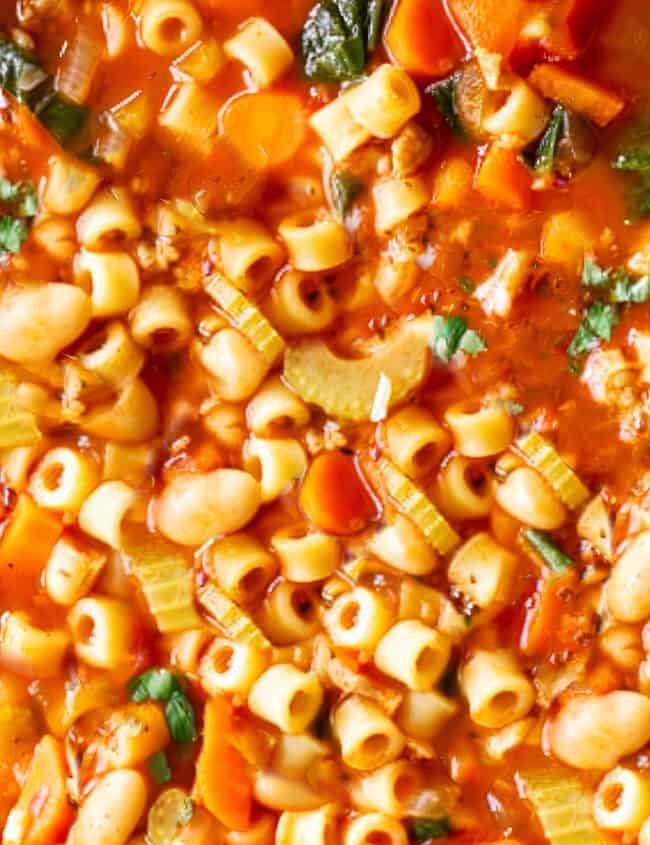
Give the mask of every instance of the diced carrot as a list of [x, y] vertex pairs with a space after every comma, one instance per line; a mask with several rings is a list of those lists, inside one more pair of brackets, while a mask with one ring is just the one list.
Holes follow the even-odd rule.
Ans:
[[468, 784], [476, 781], [480, 773], [481, 766], [476, 747], [472, 741], [466, 736], [461, 736], [454, 741], [449, 754], [449, 763], [450, 775], [453, 781], [460, 785]]
[[528, 656], [534, 656], [543, 654], [549, 650], [560, 623], [562, 612], [566, 605], [562, 600], [561, 594], [575, 585], [575, 574], [570, 571], [561, 576], [545, 578], [541, 583], [535, 595], [532, 606], [527, 613], [522, 632], [520, 646], [523, 653]]
[[306, 116], [300, 96], [289, 94], [267, 92], [263, 93], [245, 93], [234, 98], [227, 104], [222, 115], [222, 128], [224, 136], [241, 155], [255, 167], [262, 168], [275, 166], [285, 163], [294, 155], [300, 146], [306, 132]]
[[315, 526], [325, 532], [337, 535], [350, 535], [364, 529], [377, 515], [377, 506], [360, 474], [357, 464], [353, 456], [339, 451], [321, 453], [312, 463], [303, 482], [300, 497], [300, 502], [302, 509]]
[[585, 78], [572, 68], [550, 63], [541, 63], [534, 67], [528, 78], [529, 82], [546, 98], [584, 115], [601, 127], [607, 126], [621, 113], [625, 106], [625, 101], [618, 95], [598, 83]]
[[224, 697], [214, 697], [207, 702], [204, 713], [203, 746], [197, 761], [195, 789], [197, 797], [212, 814], [226, 827], [235, 830], [244, 830], [250, 826], [252, 807], [252, 787], [242, 755], [231, 743], [229, 738], [233, 731], [233, 718], [232, 707]]
[[52, 514], [38, 507], [28, 494], [21, 494], [0, 543], [0, 577], [9, 573], [15, 577], [38, 576], [47, 562], [53, 547], [63, 530], [63, 526], [60, 520]]
[[393, 60], [411, 74], [424, 76], [441, 77], [448, 73], [463, 56], [465, 50], [446, 12], [442, 0], [399, 0], [390, 19], [384, 39], [385, 45]]
[[475, 179], [475, 187], [484, 197], [498, 206], [519, 211], [524, 211], [530, 208], [532, 201], [532, 178], [530, 173], [523, 163], [519, 160], [515, 151], [495, 143], [490, 148], [480, 164]]
[[452, 209], [460, 207], [466, 200], [473, 187], [473, 169], [469, 162], [459, 157], [452, 157], [443, 161], [435, 177], [433, 193], [434, 204], [436, 208], [445, 209]]
[[505, 56], [509, 55], [516, 43], [526, 9], [522, 0], [448, 0], [450, 11], [474, 48], [479, 47]]
[[7, 825], [7, 830], [16, 828], [11, 841], [24, 845], [51, 845], [64, 837], [73, 819], [72, 809], [67, 798], [65, 760], [61, 743], [50, 735], [45, 735], [35, 748], [25, 782], [22, 788], [18, 801], [11, 812]]

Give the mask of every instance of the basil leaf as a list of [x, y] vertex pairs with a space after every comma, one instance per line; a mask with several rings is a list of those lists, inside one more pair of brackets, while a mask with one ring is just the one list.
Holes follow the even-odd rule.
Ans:
[[176, 675], [164, 668], [156, 668], [147, 671], [131, 680], [128, 685], [131, 699], [136, 702], [143, 702], [149, 700], [168, 701], [175, 692], [182, 692], [180, 683]]
[[163, 785], [171, 780], [172, 773], [168, 763], [167, 757], [164, 751], [159, 751], [150, 757], [148, 761], [149, 769], [154, 782], [159, 785]]
[[352, 174], [346, 171], [335, 171], [332, 175], [330, 181], [330, 189], [333, 205], [340, 218], [344, 218], [352, 204], [362, 191], [364, 187], [363, 182]]
[[193, 707], [190, 702], [184, 694], [178, 690], [173, 692], [166, 704], [165, 709], [165, 716], [172, 739], [177, 742], [182, 743], [194, 741], [198, 735]]
[[460, 75], [458, 72], [445, 79], [434, 83], [425, 89], [426, 93], [432, 96], [441, 114], [455, 135], [462, 139], [466, 138], [466, 133], [459, 115], [456, 103], [456, 89]]
[[552, 570], [558, 573], [563, 573], [568, 569], [576, 565], [576, 561], [571, 558], [560, 550], [549, 535], [535, 529], [529, 528], [524, 531], [524, 536], [530, 544], [540, 555]]
[[451, 826], [449, 820], [445, 818], [439, 819], [434, 819], [420, 818], [414, 820], [412, 824], [412, 832], [414, 840], [419, 843], [431, 839], [447, 837], [451, 831]]
[[467, 323], [462, 317], [452, 317], [444, 318], [437, 315], [434, 319], [434, 328], [433, 349], [438, 358], [446, 362], [449, 362], [457, 350], [463, 336], [467, 330]]

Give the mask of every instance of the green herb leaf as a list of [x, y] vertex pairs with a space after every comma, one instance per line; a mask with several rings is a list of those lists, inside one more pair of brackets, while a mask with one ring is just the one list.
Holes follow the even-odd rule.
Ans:
[[475, 288], [474, 284], [470, 278], [466, 276], [461, 276], [459, 280], [459, 287], [465, 292], [469, 294], [473, 292]]
[[557, 105], [552, 114], [551, 119], [535, 151], [533, 159], [533, 166], [536, 171], [541, 173], [545, 172], [549, 172], [553, 169], [558, 145], [562, 132], [565, 119], [564, 107]]
[[149, 769], [154, 782], [159, 785], [163, 785], [171, 780], [172, 773], [168, 763], [167, 757], [164, 751], [159, 751], [150, 757], [148, 761]]
[[599, 301], [591, 304], [583, 316], [582, 320], [567, 351], [570, 356], [575, 358], [588, 352], [597, 344], [599, 338], [610, 341], [613, 329], [617, 324], [619, 319], [617, 309], [613, 306]]
[[525, 409], [522, 404], [514, 400], [504, 400], [502, 404], [507, 413], [511, 416], [517, 416], [523, 413]]
[[128, 686], [131, 699], [136, 702], [143, 702], [149, 700], [168, 701], [175, 692], [182, 692], [180, 682], [176, 675], [164, 668], [153, 668], [134, 678], [129, 682]]
[[3, 253], [17, 253], [28, 236], [29, 230], [28, 225], [24, 219], [4, 215], [0, 217], [0, 255]]
[[561, 573], [576, 565], [576, 561], [571, 558], [561, 551], [549, 535], [535, 529], [529, 528], [524, 531], [524, 537], [545, 561], [554, 572]]
[[487, 349], [486, 343], [478, 332], [468, 329], [463, 335], [460, 341], [458, 348], [467, 354], [471, 355], [475, 355]]
[[455, 135], [460, 138], [466, 138], [466, 133], [461, 121], [456, 102], [456, 90], [459, 78], [459, 73], [456, 73], [445, 79], [434, 83], [425, 89], [426, 93], [432, 96], [441, 114]]
[[183, 802], [181, 809], [178, 816], [178, 821], [179, 825], [184, 825], [189, 823], [193, 816], [194, 812], [194, 806], [191, 798], [187, 797]]
[[42, 69], [39, 59], [10, 40], [0, 36], [0, 85], [4, 88], [20, 102], [25, 104], [60, 143], [65, 144], [78, 133], [85, 123], [88, 115], [88, 109], [69, 101], [54, 91], [53, 77]]
[[412, 828], [413, 838], [419, 843], [431, 839], [447, 837], [451, 831], [451, 826], [449, 820], [445, 818], [439, 819], [418, 818], [413, 821]]
[[382, 34], [382, 27], [387, 4], [382, 0], [369, 0], [367, 12], [367, 49], [370, 54], [379, 46]]
[[172, 693], [165, 707], [165, 716], [172, 739], [177, 742], [182, 743], [194, 741], [198, 735], [193, 707], [190, 702], [184, 694], [177, 690]]
[[629, 277], [626, 273], [622, 272], [615, 275], [615, 279], [613, 287], [611, 291], [611, 301], [621, 303], [644, 303], [650, 301], [650, 276], [644, 276], [635, 280]]
[[367, 0], [321, 0], [311, 11], [303, 28], [301, 39], [301, 44], [305, 74], [310, 80], [335, 82], [354, 79], [363, 73], [366, 60], [366, 45], [364, 39], [366, 28], [368, 8]]
[[585, 258], [583, 266], [582, 277], [582, 285], [586, 287], [602, 287], [610, 283], [611, 270], [605, 270], [589, 258]]
[[460, 350], [470, 355], [478, 354], [487, 348], [485, 342], [478, 332], [468, 329], [467, 323], [464, 318], [455, 316], [445, 318], [439, 315], [434, 318], [433, 329], [432, 352], [443, 361], [448, 363], [456, 352]]
[[340, 218], [344, 218], [351, 205], [363, 190], [364, 186], [363, 182], [351, 173], [347, 171], [334, 171], [330, 179], [330, 189], [333, 204]]
[[639, 127], [635, 133], [634, 141], [629, 146], [622, 149], [612, 163], [613, 168], [628, 174], [630, 180], [630, 195], [631, 215], [633, 220], [644, 218], [650, 216], [650, 130], [646, 127]]

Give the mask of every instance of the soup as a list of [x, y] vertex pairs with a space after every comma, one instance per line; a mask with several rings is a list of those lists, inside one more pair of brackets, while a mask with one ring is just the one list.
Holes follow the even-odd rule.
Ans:
[[650, 841], [650, 403], [650, 13], [644, 0], [318, 0], [105, 0], [16, 0], [0, 9], [0, 612], [0, 823], [3, 845], [394, 845], [436, 841], [470, 845], [601, 845]]

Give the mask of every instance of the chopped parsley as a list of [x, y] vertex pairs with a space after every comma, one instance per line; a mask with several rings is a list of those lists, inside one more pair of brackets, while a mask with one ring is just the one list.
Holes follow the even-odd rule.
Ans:
[[434, 318], [434, 331], [432, 343], [432, 352], [441, 360], [448, 363], [456, 352], [461, 351], [472, 356], [478, 354], [487, 348], [485, 342], [479, 333], [468, 328], [466, 320], [461, 317], [454, 316], [445, 318], [439, 315]]
[[557, 573], [563, 573], [568, 569], [576, 565], [576, 561], [561, 551], [549, 535], [535, 529], [529, 528], [524, 531], [524, 536], [527, 541], [544, 560], [553, 571]]
[[456, 91], [460, 74], [457, 72], [449, 77], [440, 81], [433, 83], [425, 89], [427, 94], [432, 96], [442, 116], [455, 135], [460, 138], [465, 138], [466, 134], [458, 111], [456, 99]]
[[628, 175], [630, 185], [629, 198], [631, 219], [640, 219], [650, 216], [650, 127], [643, 126], [636, 129], [627, 145], [622, 148], [612, 163], [614, 168]]
[[350, 172], [346, 171], [334, 171], [330, 179], [330, 191], [333, 205], [340, 218], [344, 218], [354, 201], [363, 190], [364, 186], [363, 182]]
[[451, 831], [451, 825], [448, 819], [444, 818], [439, 819], [417, 818], [412, 823], [412, 835], [415, 842], [420, 843], [431, 839], [447, 837]]
[[0, 177], [0, 205], [4, 211], [0, 216], [0, 255], [19, 252], [23, 243], [28, 236], [31, 220], [37, 214], [38, 204], [35, 190], [31, 182], [23, 182], [13, 183], [6, 179]]
[[576, 358], [592, 350], [597, 344], [600, 338], [607, 341], [611, 340], [613, 328], [617, 325], [619, 319], [617, 309], [612, 305], [597, 301], [589, 306], [584, 313], [580, 324], [567, 350], [570, 357]]
[[460, 288], [466, 293], [470, 294], [474, 291], [475, 287], [474, 283], [469, 277], [465, 276], [461, 276], [458, 283]]
[[602, 287], [609, 284], [611, 272], [610, 270], [605, 270], [589, 258], [585, 258], [582, 274], [582, 285], [588, 287]]
[[368, 56], [379, 44], [385, 8], [385, 0], [321, 0], [312, 9], [303, 27], [301, 38], [301, 45], [305, 75], [314, 81], [337, 82], [355, 79], [363, 73]]
[[88, 114], [88, 108], [71, 102], [55, 91], [53, 77], [44, 71], [38, 58], [4, 36], [0, 35], [0, 85], [19, 101], [27, 106], [56, 139], [60, 143], [64, 145], [68, 142], [79, 132], [86, 122]]

